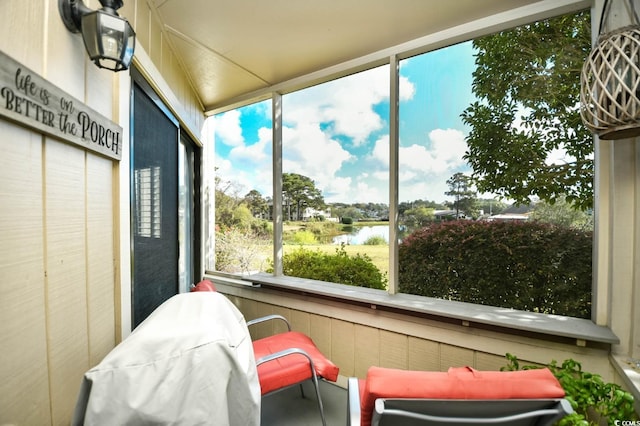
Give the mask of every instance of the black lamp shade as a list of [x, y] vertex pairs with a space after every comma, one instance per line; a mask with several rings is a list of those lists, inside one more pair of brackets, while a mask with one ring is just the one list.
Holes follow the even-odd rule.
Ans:
[[135, 33], [127, 20], [113, 14], [111, 14], [101, 9], [82, 15], [81, 30], [85, 46], [91, 60], [99, 67], [109, 69], [115, 71], [119, 71], [128, 69], [133, 56], [135, 45]]

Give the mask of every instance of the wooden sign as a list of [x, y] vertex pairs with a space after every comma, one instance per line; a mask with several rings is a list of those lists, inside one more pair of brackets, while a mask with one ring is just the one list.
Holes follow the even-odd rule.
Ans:
[[124, 141], [121, 127], [44, 79], [37, 74], [0, 51], [0, 115], [27, 127], [74, 144], [120, 161]]

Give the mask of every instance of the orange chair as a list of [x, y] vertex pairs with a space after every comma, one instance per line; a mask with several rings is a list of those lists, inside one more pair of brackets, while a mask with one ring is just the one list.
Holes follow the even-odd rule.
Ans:
[[191, 287], [190, 291], [193, 292], [207, 291], [216, 292], [217, 290], [215, 286], [211, 281], [204, 279], [194, 286]]
[[[246, 326], [249, 326], [272, 320], [279, 320], [285, 323], [288, 331], [263, 338], [253, 341], [253, 349], [262, 396], [269, 394], [293, 385], [300, 384], [307, 380], [312, 380], [315, 390], [323, 425], [326, 425], [325, 416], [318, 383], [318, 377], [335, 383], [340, 369], [321, 353], [312, 340], [303, 333], [292, 331], [290, 324], [287, 319], [279, 315], [270, 315], [249, 321]], [[191, 292], [204, 291], [216, 291], [215, 285], [211, 281], [203, 280], [191, 288]], [[304, 398], [304, 393], [300, 387]]]
[[264, 317], [248, 321], [247, 326], [253, 325], [272, 320], [279, 320], [285, 322], [288, 331], [255, 340], [253, 345], [261, 391], [263, 396], [303, 382], [307, 380], [312, 380], [315, 390], [323, 425], [326, 423], [318, 382], [319, 377], [329, 381], [336, 381], [340, 369], [321, 353], [312, 340], [303, 333], [291, 331], [291, 327], [287, 319], [280, 315], [270, 315]]
[[495, 371], [479, 371], [469, 367], [451, 368], [446, 372], [410, 371], [376, 367], [370, 367], [365, 380], [350, 378], [348, 384], [348, 422], [349, 426], [416, 425], [455, 425], [490, 424], [527, 425], [550, 425], [573, 411], [560, 384], [548, 369], [541, 369], [503, 372]]

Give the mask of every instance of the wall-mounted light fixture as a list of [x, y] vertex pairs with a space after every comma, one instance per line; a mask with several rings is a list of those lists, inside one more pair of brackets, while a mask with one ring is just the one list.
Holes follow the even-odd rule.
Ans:
[[622, 139], [640, 136], [640, 24], [633, 0], [627, 1], [627, 10], [631, 17], [632, 25], [603, 33], [611, 5], [614, 0], [605, 0], [601, 14], [598, 38], [582, 69], [581, 78], [581, 115], [585, 126], [602, 139]]
[[99, 67], [117, 71], [127, 70], [134, 54], [135, 44], [135, 33], [127, 20], [119, 16], [117, 10], [123, 6], [123, 0], [99, 0], [102, 8], [98, 10], [92, 10], [87, 7], [82, 0], [58, 0], [59, 12], [64, 23], [68, 30], [74, 33], [81, 32], [85, 46], [91, 60]]

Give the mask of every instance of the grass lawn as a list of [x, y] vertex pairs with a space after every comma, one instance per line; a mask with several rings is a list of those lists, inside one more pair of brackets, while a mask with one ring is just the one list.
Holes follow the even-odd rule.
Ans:
[[[357, 254], [366, 255], [370, 258], [373, 264], [384, 274], [388, 276], [389, 264], [389, 247], [386, 243], [382, 245], [344, 245], [345, 252], [351, 257]], [[330, 224], [299, 222], [286, 222], [283, 226], [284, 235], [307, 229], [310, 226], [327, 226], [327, 235], [333, 236], [339, 235], [343, 225], [337, 224]], [[283, 246], [284, 254], [289, 253], [301, 247], [310, 251], [319, 251], [330, 254], [335, 254], [337, 249], [341, 246], [334, 244], [298, 244], [285, 242]], [[388, 222], [357, 222], [352, 225], [354, 227], [363, 226], [388, 225]], [[261, 257], [264, 259], [272, 259], [273, 254], [271, 246], [265, 246]]]

